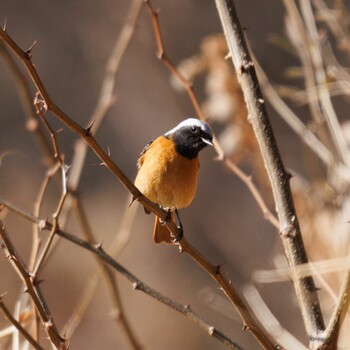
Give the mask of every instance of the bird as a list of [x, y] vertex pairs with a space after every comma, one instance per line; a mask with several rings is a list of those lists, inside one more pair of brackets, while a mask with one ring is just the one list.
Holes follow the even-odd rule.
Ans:
[[[199, 152], [207, 146], [213, 146], [213, 133], [210, 127], [207, 123], [195, 118], [189, 118], [184, 120], [172, 129], [147, 144], [143, 149], [137, 162], [138, 172], [134, 184], [145, 196], [169, 212], [169, 216], [167, 220], [175, 220], [174, 212], [179, 222], [179, 227], [181, 234], [175, 240], [167, 228], [165, 222], [161, 221], [159, 217], [155, 217], [153, 236], [155, 243], [165, 242], [169, 244], [173, 244], [182, 238], [182, 227], [177, 210], [189, 206], [193, 200], [196, 194], [199, 169], [199, 160], [198, 156]], [[151, 212], [144, 207], [146, 214]]]

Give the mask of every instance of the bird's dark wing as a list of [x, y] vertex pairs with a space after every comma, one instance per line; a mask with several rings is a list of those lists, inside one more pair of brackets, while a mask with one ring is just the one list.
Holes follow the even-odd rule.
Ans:
[[137, 162], [137, 168], [140, 169], [142, 165], [144, 160], [144, 156], [147, 151], [153, 142], [155, 140], [150, 141], [148, 144], [147, 143], [144, 147], [141, 152]]

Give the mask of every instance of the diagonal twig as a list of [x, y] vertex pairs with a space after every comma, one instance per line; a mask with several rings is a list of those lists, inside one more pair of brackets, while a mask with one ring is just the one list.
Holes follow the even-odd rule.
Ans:
[[[24, 64], [33, 82], [44, 100], [48, 110], [52, 112], [57, 118], [83, 139], [84, 139], [97, 156], [101, 159], [103, 163], [115, 176], [126, 187], [136, 200], [163, 220], [166, 221], [168, 213], [150, 200], [141, 193], [128, 178], [111, 159], [109, 154], [102, 149], [92, 134], [91, 127], [83, 128], [73, 120], [56, 105], [47, 91], [37, 72], [31, 58], [31, 54], [22, 50], [7, 33], [6, 30], [0, 28], [0, 37]], [[226, 294], [235, 305], [238, 310], [244, 309], [247, 312], [239, 313], [242, 317], [248, 314], [248, 309], [241, 298], [235, 298], [238, 294], [233, 287], [220, 271], [211, 268], [205, 269], [210, 266], [206, 264], [200, 264], [213, 279], [222, 284], [222, 288], [226, 291]], [[266, 349], [275, 349], [274, 345], [251, 316], [242, 321], [247, 325], [246, 329], [253, 333], [260, 342], [264, 345]], [[203, 256], [187, 242], [187, 250], [192, 252], [192, 257], [198, 263], [201, 261], [207, 261]], [[179, 237], [180, 231], [175, 222], [170, 221], [165, 224], [175, 237]]]
[[[191, 310], [189, 306], [183, 305], [162, 294], [144, 283], [142, 281], [120, 264], [104, 251], [101, 244], [94, 245], [75, 236], [57, 227], [56, 234], [81, 247], [95, 254], [106, 263], [122, 275], [132, 283], [135, 290], [140, 290], [151, 297], [184, 315], [207, 332], [211, 336], [220, 341], [225, 345], [233, 349], [242, 350], [242, 347], [221, 332], [221, 331], [207, 323], [204, 319]], [[0, 198], [0, 203], [10, 210], [26, 220], [38, 225], [41, 229], [52, 230], [53, 224], [46, 220], [41, 219], [17, 207], [8, 201], [1, 197]]]
[[59, 333], [53, 318], [50, 312], [47, 304], [39, 288], [39, 282], [36, 277], [37, 276], [31, 274], [25, 264], [20, 257], [15, 249], [6, 232], [2, 222], [0, 220], [0, 236], [3, 242], [3, 248], [7, 258], [11, 263], [20, 277], [23, 281], [26, 287], [26, 290], [30, 295], [40, 315], [44, 327], [53, 344], [60, 350], [68, 349], [68, 345], [66, 339], [62, 337]]
[[[158, 14], [154, 9], [149, 0], [144, 0], [148, 10], [152, 18], [153, 27], [158, 51], [157, 57], [160, 59], [170, 72], [172, 74], [177, 77], [186, 90], [197, 114], [198, 118], [207, 121], [207, 119], [204, 115], [200, 106], [191, 81], [188, 80], [174, 65], [166, 54], [159, 24]], [[268, 207], [263, 197], [253, 181], [251, 176], [248, 175], [233, 162], [225, 156], [224, 151], [214, 135], [214, 146], [217, 153], [217, 159], [220, 161], [246, 185], [262, 212], [265, 219], [267, 219], [274, 227], [278, 228], [279, 226], [277, 218]]]
[[32, 337], [21, 324], [21, 323], [16, 320], [6, 306], [3, 301], [3, 296], [0, 296], [0, 308], [4, 315], [8, 320], [8, 321], [14, 325], [17, 329], [28, 341], [35, 349], [40, 350], [44, 350], [44, 348], [34, 339]]

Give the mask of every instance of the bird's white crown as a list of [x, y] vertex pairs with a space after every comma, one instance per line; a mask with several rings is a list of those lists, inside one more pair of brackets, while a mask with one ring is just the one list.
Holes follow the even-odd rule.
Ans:
[[208, 125], [204, 122], [198, 119], [194, 118], [189, 118], [179, 123], [177, 126], [165, 133], [165, 136], [168, 136], [175, 133], [178, 130], [184, 127], [189, 126], [189, 127], [194, 126], [200, 127], [204, 132], [211, 134], [211, 131]]

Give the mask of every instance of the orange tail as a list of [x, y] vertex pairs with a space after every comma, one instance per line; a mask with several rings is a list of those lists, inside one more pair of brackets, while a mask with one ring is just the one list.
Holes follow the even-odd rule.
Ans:
[[[155, 221], [153, 234], [154, 242], [158, 244], [164, 242], [169, 243], [167, 244], [172, 244], [172, 238], [170, 234], [170, 232], [166, 225], [162, 224], [159, 220], [159, 216], [155, 216]], [[174, 221], [174, 214], [175, 213], [171, 212], [171, 221]]]

